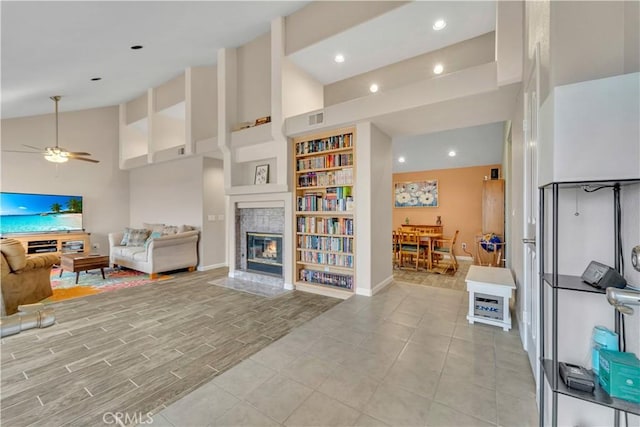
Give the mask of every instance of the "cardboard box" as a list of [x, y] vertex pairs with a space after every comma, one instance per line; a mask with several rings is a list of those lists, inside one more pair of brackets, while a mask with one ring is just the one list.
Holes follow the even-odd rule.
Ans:
[[610, 396], [626, 400], [640, 404], [640, 360], [632, 353], [609, 350], [600, 350], [599, 359], [599, 382], [602, 387]]

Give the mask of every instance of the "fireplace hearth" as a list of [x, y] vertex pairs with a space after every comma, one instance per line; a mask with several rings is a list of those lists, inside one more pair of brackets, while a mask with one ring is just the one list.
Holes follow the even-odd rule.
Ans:
[[247, 270], [260, 272], [280, 276], [282, 276], [283, 267], [282, 238], [282, 234], [274, 233], [246, 232], [247, 252]]

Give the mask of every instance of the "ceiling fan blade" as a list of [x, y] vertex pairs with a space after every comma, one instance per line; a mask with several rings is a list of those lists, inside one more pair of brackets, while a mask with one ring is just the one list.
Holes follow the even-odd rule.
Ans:
[[91, 153], [83, 152], [67, 152], [67, 153], [70, 157], [73, 156], [91, 156]]
[[99, 160], [92, 159], [80, 157], [69, 156], [70, 159], [74, 160], [78, 160], [90, 162], [95, 163], [99, 163]]
[[25, 147], [29, 148], [34, 149], [40, 152], [44, 152], [45, 150], [43, 148], [39, 147], [37, 147], [25, 144], [21, 144]]
[[14, 150], [2, 150], [3, 153], [9, 153], [7, 152], [16, 153], [33, 154], [43, 154], [41, 153], [32, 151]]

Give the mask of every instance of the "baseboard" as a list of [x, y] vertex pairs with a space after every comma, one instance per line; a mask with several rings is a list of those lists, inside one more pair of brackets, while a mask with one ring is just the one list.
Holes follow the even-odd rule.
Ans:
[[393, 282], [393, 274], [380, 282], [371, 289], [366, 289], [356, 288], [356, 294], [359, 295], [371, 297], [372, 296], [379, 292]]
[[197, 269], [199, 271], [206, 271], [224, 267], [228, 267], [226, 263], [218, 263], [220, 264], [216, 264], [204, 266], [198, 266]]
[[295, 288], [292, 284], [286, 283], [284, 283], [284, 289], [290, 290], [294, 290]]

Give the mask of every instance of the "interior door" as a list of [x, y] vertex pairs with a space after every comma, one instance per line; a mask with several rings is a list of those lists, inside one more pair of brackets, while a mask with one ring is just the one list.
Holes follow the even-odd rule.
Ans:
[[539, 353], [538, 342], [538, 291], [539, 287], [537, 257], [537, 245], [536, 241], [538, 222], [538, 181], [537, 177], [538, 141], [539, 83], [539, 52], [536, 48], [532, 66], [525, 86], [524, 106], [525, 118], [523, 126], [524, 134], [523, 140], [524, 166], [523, 170], [524, 176], [524, 219], [523, 235], [524, 275], [524, 306], [526, 311], [524, 315], [525, 321], [525, 345], [534, 376], [537, 382]]

